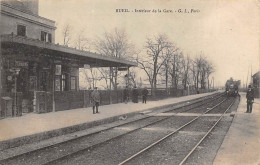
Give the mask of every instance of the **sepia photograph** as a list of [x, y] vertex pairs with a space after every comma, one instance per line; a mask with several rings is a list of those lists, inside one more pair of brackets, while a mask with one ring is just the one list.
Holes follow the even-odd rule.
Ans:
[[0, 0], [0, 154], [0, 165], [149, 165], [260, 165], [260, 0], [94, 0]]

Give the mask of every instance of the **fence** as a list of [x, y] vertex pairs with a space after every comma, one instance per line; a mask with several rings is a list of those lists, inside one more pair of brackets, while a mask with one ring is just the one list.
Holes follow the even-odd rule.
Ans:
[[[27, 98], [28, 98], [28, 94], [30, 99], [26, 100], [30, 103], [27, 104], [27, 108], [22, 104], [26, 101], [23, 97], [22, 93], [17, 93], [16, 96], [17, 97], [16, 102], [12, 99], [12, 108], [9, 107], [8, 112], [6, 111], [8, 106], [7, 104], [3, 104], [1, 109], [0, 116], [1, 118], [15, 116], [21, 116], [23, 112], [31, 112], [33, 111], [37, 113], [45, 113], [53, 111], [53, 93], [50, 92], [37, 91], [27, 94]], [[89, 107], [91, 106], [90, 99], [90, 95], [92, 91], [88, 90], [82, 90], [78, 91], [58, 91], [54, 93], [55, 111], [60, 111], [72, 109]], [[192, 90], [189, 91], [180, 89], [169, 89], [167, 90], [164, 88], [154, 90], [154, 95], [151, 95], [151, 89], [148, 89], [149, 93], [148, 100], [157, 100], [166, 98], [171, 97], [177, 97], [189, 95], [198, 93], [198, 91]], [[123, 101], [123, 90], [101, 90], [101, 101], [100, 105], [104, 105], [122, 103]], [[14, 98], [14, 93], [9, 93], [4, 95]], [[142, 89], [138, 89], [139, 99], [141, 99], [141, 93]], [[129, 91], [130, 100], [132, 100], [132, 90]], [[199, 93], [203, 93], [208, 92], [207, 90], [200, 90]], [[14, 108], [15, 103], [16, 108]]]
[[[88, 90], [82, 90], [80, 91], [69, 91], [55, 92], [55, 111], [59, 111], [72, 109], [79, 108], [89, 107], [91, 106], [90, 99], [90, 95], [92, 91]], [[123, 90], [100, 90], [101, 96], [101, 101], [100, 105], [104, 105], [121, 103], [124, 101], [123, 98]], [[171, 97], [177, 97], [184, 96], [188, 95], [188, 91], [186, 90], [179, 89], [175, 90], [157, 89], [154, 91], [156, 95], [152, 96], [151, 93], [151, 89], [147, 89], [150, 91], [148, 96], [148, 100], [156, 100]], [[194, 90], [189, 90], [189, 94], [195, 94], [198, 92]], [[141, 93], [142, 89], [138, 89], [139, 93], [139, 99], [141, 99]], [[132, 91], [130, 90], [129, 92], [130, 100], [132, 100]], [[203, 93], [208, 92], [207, 90], [200, 90], [199, 93]]]

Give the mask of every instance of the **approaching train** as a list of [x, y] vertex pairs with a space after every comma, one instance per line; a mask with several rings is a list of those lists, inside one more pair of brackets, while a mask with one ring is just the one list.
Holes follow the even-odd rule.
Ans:
[[225, 85], [226, 89], [226, 95], [229, 96], [234, 96], [234, 97], [238, 95], [238, 88], [240, 84], [240, 80], [236, 81], [231, 78], [228, 80], [227, 81]]

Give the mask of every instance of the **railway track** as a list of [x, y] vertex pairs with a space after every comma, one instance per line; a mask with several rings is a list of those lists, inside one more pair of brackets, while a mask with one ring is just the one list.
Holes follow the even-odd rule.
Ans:
[[[170, 118], [171, 117], [162, 117], [146, 116], [144, 118], [120, 125], [97, 132], [93, 134], [75, 138], [75, 139], [52, 145], [29, 152], [18, 155], [4, 159], [0, 160], [0, 164], [1, 163], [15, 164], [15, 162], [19, 162], [19, 164], [54, 164], [58, 163], [62, 160], [65, 160], [70, 158], [74, 156], [74, 155], [78, 155], [86, 151], [91, 150], [96, 147], [98, 147], [115, 139], [122, 137], [126, 135], [144, 128], [166, 120]], [[107, 131], [110, 131], [116, 128], [126, 126], [130, 124], [135, 125], [136, 122], [138, 122], [139, 127], [136, 127], [131, 130], [124, 131], [112, 137], [107, 138], [99, 139], [100, 141], [95, 142], [91, 145], [89, 145], [72, 149], [72, 152], [64, 152], [62, 155], [61, 152], [56, 153], [58, 152], [56, 151], [61, 151], [63, 149], [59, 150], [60, 146], [66, 144], [68, 149], [68, 145], [71, 145], [76, 143], [87, 137], [96, 135], [103, 134]], [[167, 113], [170, 112], [175, 111], [175, 114], [179, 113], [183, 113], [200, 107], [201, 106], [207, 106], [214, 103], [213, 99], [216, 99], [215, 102], [220, 100], [224, 101], [222, 96], [215, 96], [218, 98], [211, 98], [205, 99], [203, 103], [199, 102], [197, 102], [190, 104], [186, 105], [183, 107], [176, 108], [171, 110], [168, 110]], [[53, 155], [53, 154], [57, 154], [58, 156], [53, 156], [55, 157], [50, 158], [47, 156], [42, 156], [40, 153], [43, 152], [44, 153], [48, 152]], [[38, 161], [35, 159], [42, 159], [42, 161]], [[31, 155], [34, 155], [34, 158], [31, 157]], [[86, 139], [90, 141], [91, 138]], [[27, 159], [31, 159], [29, 161], [25, 160]], [[111, 134], [112, 133], [113, 135], [113, 131], [109, 133]], [[53, 151], [51, 152], [48, 150], [52, 150]], [[92, 140], [95, 138], [93, 136]], [[52, 149], [56, 150], [54, 151]]]
[[217, 125], [223, 117], [234, 103], [236, 101], [234, 100], [228, 107], [220, 117], [215, 123], [207, 132], [200, 140], [192, 149], [184, 158], [179, 164], [179, 165], [183, 165], [192, 154], [198, 147], [202, 142], [212, 131]]
[[[192, 127], [191, 124], [206, 114], [210, 112], [213, 112], [211, 111], [219, 105], [217, 105], [210, 109], [208, 110], [204, 113], [198, 116], [192, 120], [183, 125], [176, 130], [168, 134], [150, 145], [143, 149], [126, 159], [119, 163], [119, 165], [128, 164], [139, 164], [143, 161], [145, 161], [143, 157], [150, 157], [151, 159], [151, 155], [155, 155], [157, 154], [152, 153], [148, 154], [147, 152], [151, 151], [154, 152], [154, 150], [155, 146], [157, 146], [161, 143], [167, 143], [161, 146], [164, 149], [162, 150], [169, 150], [162, 146], [170, 146], [173, 151], [174, 145], [169, 139], [171, 146], [169, 142], [164, 142], [172, 136], [178, 133], [185, 128], [189, 126]], [[193, 153], [205, 139], [212, 131], [217, 125], [230, 108], [233, 105], [234, 101], [233, 99], [232, 101], [224, 111], [214, 123], [200, 139], [195, 139], [197, 140], [196, 144], [192, 145], [195, 146], [189, 150], [184, 154], [178, 155], [179, 159], [174, 157], [170, 156], [172, 160], [171, 160], [167, 163], [163, 163], [166, 164], [176, 164], [183, 165]], [[148, 162], [147, 160], [146, 164], [156, 164], [159, 162]], [[158, 146], [156, 151], [155, 152], [159, 153], [161, 152], [157, 151], [161, 149]], [[160, 157], [160, 154], [156, 156]]]

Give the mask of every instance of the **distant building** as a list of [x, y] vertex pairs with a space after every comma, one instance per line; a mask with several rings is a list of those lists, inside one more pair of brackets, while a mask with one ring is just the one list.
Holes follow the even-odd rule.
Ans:
[[255, 97], [258, 97], [259, 99], [260, 95], [260, 71], [256, 73], [252, 76], [253, 81], [253, 85], [255, 93]]
[[[1, 47], [0, 62], [2, 62], [0, 69], [0, 90], [2, 107], [0, 110], [0, 117], [19, 116], [23, 113], [33, 112], [42, 113], [83, 107], [83, 101], [81, 101], [84, 97], [83, 93], [79, 90], [79, 69], [87, 65], [91, 67], [127, 67], [136, 66], [136, 63], [122, 59], [102, 55], [55, 44], [55, 21], [44, 18], [38, 15], [38, 0], [1, 0], [1, 7], [0, 31], [1, 39]], [[2, 97], [6, 98], [8, 97], [12, 99], [12, 108], [7, 108], [6, 104]]]

